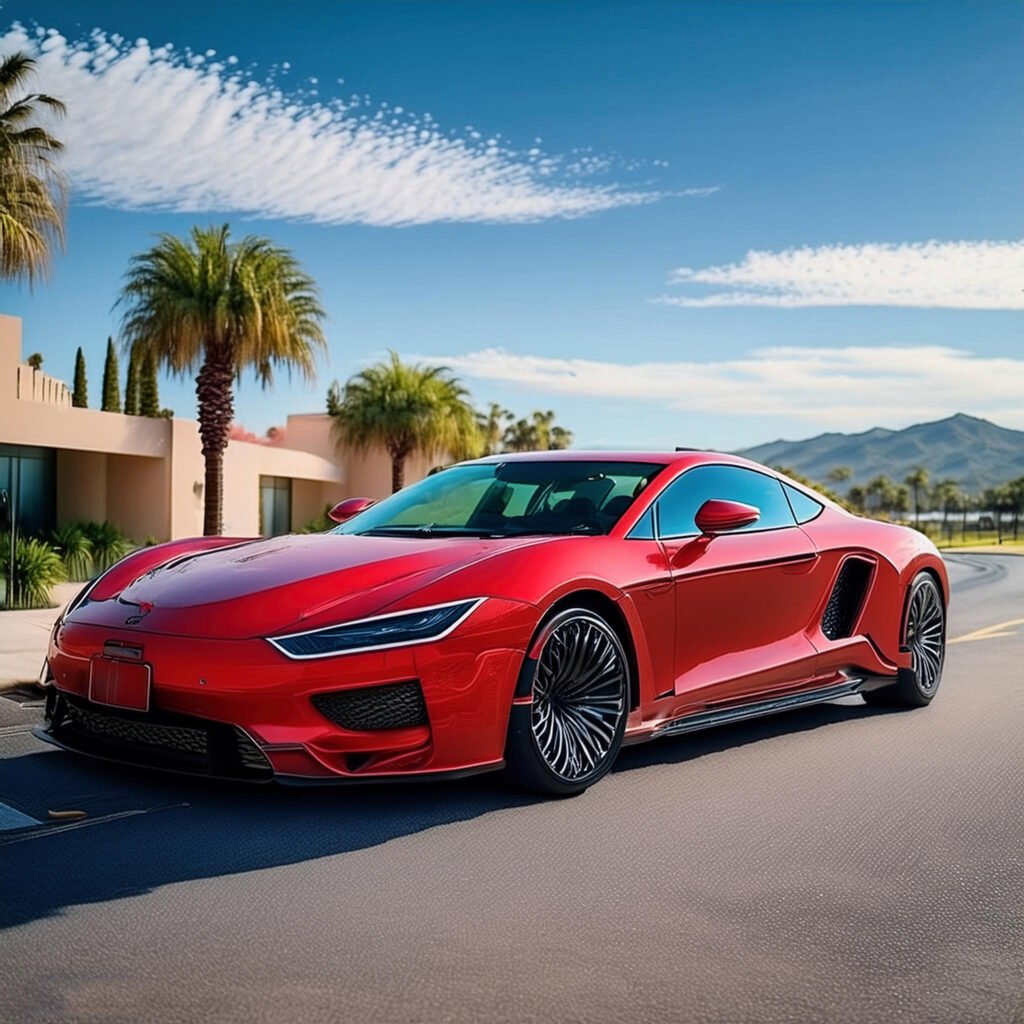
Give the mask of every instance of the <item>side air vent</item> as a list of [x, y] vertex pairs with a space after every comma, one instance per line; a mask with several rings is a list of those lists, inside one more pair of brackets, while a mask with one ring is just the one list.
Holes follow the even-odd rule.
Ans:
[[874, 567], [872, 562], [859, 558], [852, 557], [843, 562], [825, 610], [821, 625], [822, 633], [830, 640], [838, 640], [850, 636], [856, 623], [871, 576]]
[[428, 720], [419, 682], [413, 681], [317, 694], [310, 697], [314, 707], [332, 722], [346, 729], [361, 731], [373, 731], [425, 725]]

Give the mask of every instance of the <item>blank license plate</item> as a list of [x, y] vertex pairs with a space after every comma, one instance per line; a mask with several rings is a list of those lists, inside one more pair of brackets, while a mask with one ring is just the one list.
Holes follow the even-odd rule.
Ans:
[[152, 670], [150, 665], [144, 663], [123, 661], [96, 655], [91, 662], [88, 699], [94, 703], [141, 711], [148, 711], [150, 704], [151, 678]]

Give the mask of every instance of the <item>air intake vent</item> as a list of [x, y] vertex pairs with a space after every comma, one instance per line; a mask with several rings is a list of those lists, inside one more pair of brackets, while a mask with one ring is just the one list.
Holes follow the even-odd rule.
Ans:
[[873, 563], [861, 558], [848, 558], [842, 565], [824, 613], [821, 626], [822, 632], [827, 638], [834, 641], [850, 636], [856, 623], [873, 569]]
[[50, 731], [61, 743], [72, 748], [126, 762], [231, 778], [270, 778], [272, 767], [265, 754], [244, 731], [228, 724], [157, 711], [142, 713], [101, 706], [58, 694], [54, 699]]
[[335, 724], [347, 729], [359, 731], [373, 731], [425, 725], [428, 720], [420, 686], [417, 680], [399, 683], [312, 695], [313, 706]]

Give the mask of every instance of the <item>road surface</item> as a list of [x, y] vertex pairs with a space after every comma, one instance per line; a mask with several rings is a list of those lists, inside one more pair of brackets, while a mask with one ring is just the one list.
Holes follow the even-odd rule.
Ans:
[[238, 787], [128, 773], [46, 748], [25, 731], [39, 713], [0, 699], [0, 799], [12, 813], [43, 820], [51, 809], [85, 809], [85, 821], [0, 834], [0, 1016], [5, 1021], [357, 1021], [804, 1022], [1024, 1022], [1024, 557], [958, 556], [950, 560], [954, 592], [949, 650], [943, 687], [931, 708], [910, 712], [870, 709], [859, 698], [627, 750], [612, 775], [578, 800], [548, 802], [513, 793], [487, 777], [446, 785], [299, 790]]

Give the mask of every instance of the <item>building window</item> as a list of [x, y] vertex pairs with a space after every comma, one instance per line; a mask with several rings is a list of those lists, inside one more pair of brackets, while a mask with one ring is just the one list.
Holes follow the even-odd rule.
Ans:
[[[12, 517], [19, 536], [44, 536], [54, 528], [56, 507], [55, 496], [55, 452], [51, 449], [0, 444], [0, 491], [4, 492], [4, 512], [0, 514]], [[5, 529], [7, 524], [0, 522], [0, 530]]]
[[289, 478], [260, 476], [260, 536], [269, 537], [291, 532], [292, 480]]

